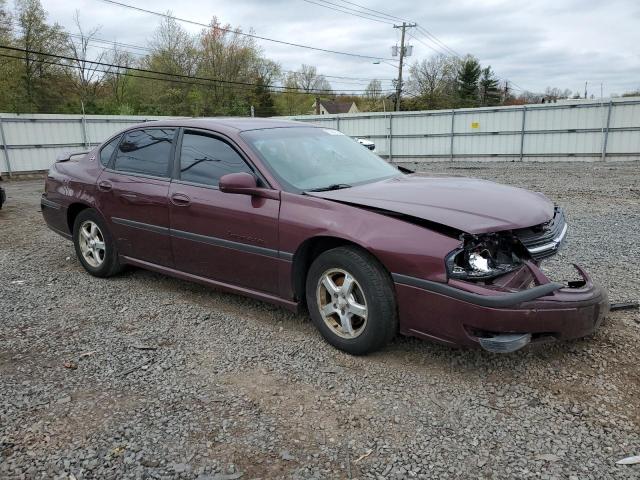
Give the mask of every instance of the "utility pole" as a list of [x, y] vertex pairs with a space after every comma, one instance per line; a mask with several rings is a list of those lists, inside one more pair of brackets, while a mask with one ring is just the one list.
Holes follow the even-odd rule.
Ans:
[[404, 21], [401, 26], [399, 25], [394, 25], [393, 28], [401, 28], [401, 43], [399, 51], [399, 61], [398, 76], [396, 92], [396, 99], [395, 110], [400, 112], [400, 103], [402, 88], [403, 61], [405, 55], [409, 56], [411, 53], [407, 53], [405, 45], [405, 34], [406, 28], [412, 28], [418, 25], [415, 23], [408, 24]]

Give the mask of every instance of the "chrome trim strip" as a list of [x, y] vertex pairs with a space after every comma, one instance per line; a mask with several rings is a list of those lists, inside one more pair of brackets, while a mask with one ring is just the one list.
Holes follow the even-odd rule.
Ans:
[[197, 234], [189, 232], [171, 229], [169, 234], [173, 237], [190, 240], [198, 242], [245, 252], [257, 254], [275, 258], [279, 257], [277, 250], [242, 243], [224, 239]]
[[111, 217], [112, 221], [117, 224], [170, 236], [176, 238], [184, 239], [198, 242], [249, 253], [257, 254], [273, 258], [283, 259], [290, 262], [293, 258], [293, 254], [272, 249], [233, 241], [216, 237], [208, 236], [154, 225], [116, 217]]
[[288, 252], [280, 251], [279, 252], [279, 258], [283, 259], [284, 260], [289, 261], [291, 262], [293, 260], [294, 254]]
[[165, 234], [170, 235], [170, 229], [168, 228], [140, 222], [130, 220], [116, 217], [111, 217], [112, 221], [117, 224], [127, 226], [133, 228], [149, 231], [154, 233]]
[[562, 230], [560, 234], [556, 237], [549, 243], [536, 247], [531, 248], [527, 248], [528, 251], [533, 254], [543, 252], [548, 250], [557, 249], [558, 245], [562, 243], [566, 234], [569, 225], [565, 223]]
[[392, 273], [392, 277], [395, 283], [406, 285], [419, 288], [473, 304], [485, 307], [497, 307], [497, 308], [514, 306], [524, 302], [530, 301], [549, 294], [563, 287], [563, 285], [558, 283], [552, 282], [521, 291], [492, 296], [487, 296], [464, 291], [445, 284], [400, 274]]

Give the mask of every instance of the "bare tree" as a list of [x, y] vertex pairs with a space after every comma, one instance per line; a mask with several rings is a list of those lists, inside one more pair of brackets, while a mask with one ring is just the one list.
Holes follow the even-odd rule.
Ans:
[[248, 114], [250, 107], [251, 86], [240, 85], [256, 83], [256, 76], [265, 75], [262, 81], [273, 82], [271, 67], [267, 64], [262, 64], [259, 50], [253, 38], [242, 35], [242, 31], [227, 24], [223, 25], [214, 16], [209, 27], [200, 34], [200, 49], [202, 57], [198, 67], [201, 76], [221, 80], [204, 89], [198, 89], [203, 93], [205, 114]]
[[116, 104], [120, 109], [124, 108], [127, 91], [130, 84], [131, 78], [127, 75], [128, 69], [134, 65], [134, 57], [129, 51], [120, 50], [117, 44], [114, 44], [112, 49], [106, 56], [106, 62], [116, 66], [108, 68], [108, 72], [104, 75], [103, 80], [105, 84], [109, 89]]
[[374, 102], [378, 101], [382, 95], [382, 84], [380, 80], [376, 79], [372, 79], [367, 86], [365, 90], [365, 95], [368, 100]]
[[430, 58], [415, 63], [411, 66], [409, 71], [410, 75], [407, 84], [408, 93], [420, 98], [423, 104], [423, 108], [432, 109], [440, 108], [449, 102], [455, 90], [456, 74], [458, 67], [455, 59], [444, 55], [437, 55]]
[[170, 74], [189, 75], [193, 75], [196, 73], [198, 58], [196, 51], [194, 38], [171, 16], [171, 12], [167, 12], [168, 16], [163, 19], [160, 25], [155, 32], [152, 40], [150, 44], [152, 52], [149, 58], [149, 64], [156, 69]]
[[565, 89], [563, 90], [557, 87], [546, 87], [545, 91], [543, 95], [547, 102], [554, 102], [559, 99], [563, 99], [570, 98], [572, 93], [571, 89]]
[[296, 87], [300, 90], [307, 93], [313, 92], [316, 93], [320, 92], [325, 93], [331, 93], [332, 89], [330, 84], [324, 76], [317, 73], [316, 67], [304, 64], [300, 68], [295, 74]]
[[103, 50], [92, 55], [91, 43], [99, 31], [101, 27], [95, 27], [85, 31], [81, 25], [79, 11], [75, 11], [74, 20], [78, 33], [69, 37], [68, 46], [70, 53], [73, 58], [70, 62], [75, 68], [66, 70], [70, 76], [75, 89], [80, 99], [83, 108], [95, 99], [98, 90], [102, 84], [104, 77], [104, 67], [97, 63], [103, 63], [107, 51]]
[[264, 85], [268, 87], [272, 85], [281, 78], [282, 74], [280, 65], [272, 60], [259, 58], [261, 59], [258, 59], [254, 68], [254, 74], [255, 78], [260, 80]]

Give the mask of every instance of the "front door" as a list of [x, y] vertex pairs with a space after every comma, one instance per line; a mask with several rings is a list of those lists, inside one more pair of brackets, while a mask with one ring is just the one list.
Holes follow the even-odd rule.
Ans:
[[169, 220], [168, 197], [174, 140], [178, 129], [170, 128], [146, 128], [127, 132], [110, 160], [109, 165], [100, 176], [97, 183], [99, 207], [109, 223], [111, 231], [117, 243], [121, 255], [165, 266], [172, 267], [173, 263], [169, 230]]
[[182, 136], [176, 161], [175, 177], [169, 189], [169, 208], [172, 246], [176, 269], [218, 281], [268, 293], [278, 293], [278, 221], [280, 204], [279, 200], [259, 198], [248, 195], [223, 193], [217, 188], [220, 177], [228, 173], [241, 172], [257, 173], [245, 160], [244, 156], [224, 138], [205, 131], [185, 129]]

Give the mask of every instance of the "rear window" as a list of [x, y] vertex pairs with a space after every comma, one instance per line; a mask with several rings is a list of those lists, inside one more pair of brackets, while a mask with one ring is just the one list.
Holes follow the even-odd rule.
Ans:
[[122, 136], [118, 136], [112, 140], [103, 147], [100, 152], [100, 161], [103, 166], [107, 166], [111, 158], [113, 153], [117, 146]]
[[151, 129], [137, 130], [127, 133], [118, 148], [113, 168], [118, 171], [165, 177], [169, 176], [169, 167], [173, 141], [175, 134], [175, 129], [169, 129], [149, 128]]

